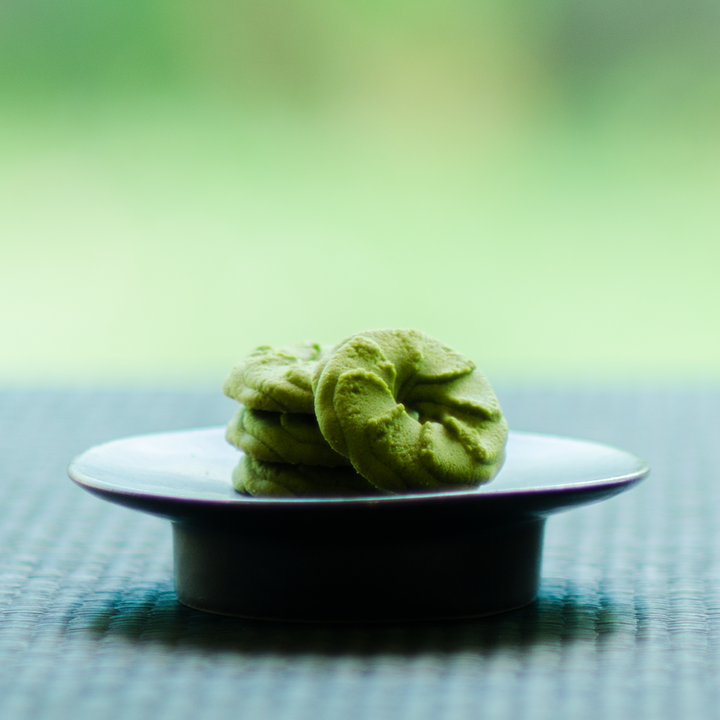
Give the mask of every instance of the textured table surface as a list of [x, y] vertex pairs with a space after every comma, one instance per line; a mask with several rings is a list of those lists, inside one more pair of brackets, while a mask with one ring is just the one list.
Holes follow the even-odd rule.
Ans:
[[534, 606], [493, 618], [449, 623], [381, 626], [301, 626], [245, 621], [202, 614], [179, 605], [173, 592], [170, 526], [167, 522], [104, 503], [74, 486], [65, 475], [68, 460], [91, 445], [125, 435], [226, 423], [233, 404], [215, 394], [11, 391], [0, 395], [0, 719], [229, 718], [287, 720], [421, 719], [720, 718], [720, 393], [714, 391], [522, 390], [498, 392], [512, 427], [592, 439], [616, 445], [650, 462], [651, 477], [635, 489], [612, 500], [551, 518], [547, 527], [541, 594]]

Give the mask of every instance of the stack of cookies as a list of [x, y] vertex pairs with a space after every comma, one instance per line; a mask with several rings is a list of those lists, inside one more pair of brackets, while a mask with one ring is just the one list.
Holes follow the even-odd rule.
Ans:
[[227, 428], [227, 440], [245, 453], [233, 475], [234, 488], [249, 495], [272, 497], [334, 497], [457, 491], [471, 489], [494, 478], [504, 462], [508, 427], [493, 390], [472, 361], [431, 337], [414, 329], [388, 329], [359, 332], [333, 347], [302, 343], [279, 349], [261, 346], [231, 371], [222, 390], [242, 404]]
[[312, 380], [317, 364], [333, 347], [313, 343], [301, 343], [276, 350], [264, 345], [258, 348], [233, 369], [223, 385], [223, 392], [241, 404], [227, 427], [226, 437], [229, 442], [243, 451], [244, 455], [233, 473], [233, 485], [240, 493], [265, 497], [325, 496], [330, 497], [357, 496], [377, 494], [378, 490], [354, 470], [350, 460], [334, 451], [322, 435], [315, 415]]

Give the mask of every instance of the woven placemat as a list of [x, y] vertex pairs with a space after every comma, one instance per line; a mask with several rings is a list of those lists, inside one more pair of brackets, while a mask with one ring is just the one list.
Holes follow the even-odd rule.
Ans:
[[141, 392], [3, 392], [0, 400], [0, 719], [181, 719], [374, 720], [644, 718], [716, 718], [720, 710], [720, 392], [533, 390], [499, 392], [512, 428], [554, 433], [608, 442], [642, 457], [653, 466], [650, 478], [634, 490], [609, 501], [551, 518], [547, 531], [539, 602], [523, 610], [482, 620], [430, 624], [373, 626], [301, 626], [245, 621], [202, 614], [177, 604], [173, 589], [170, 527], [167, 522], [107, 504], [75, 487], [64, 474], [70, 458], [93, 444], [136, 433], [225, 424], [234, 406], [218, 394]]

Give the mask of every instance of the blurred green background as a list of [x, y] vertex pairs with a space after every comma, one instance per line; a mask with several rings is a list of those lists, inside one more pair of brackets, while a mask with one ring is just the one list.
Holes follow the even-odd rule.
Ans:
[[309, 338], [331, 343], [361, 329], [409, 325], [426, 331], [473, 358], [491, 378], [516, 382], [718, 380], [720, 355], [716, 316], [720, 298], [720, 5], [712, 0], [354, 0], [0, 0], [0, 384], [219, 384], [233, 363], [257, 344], [282, 344]]

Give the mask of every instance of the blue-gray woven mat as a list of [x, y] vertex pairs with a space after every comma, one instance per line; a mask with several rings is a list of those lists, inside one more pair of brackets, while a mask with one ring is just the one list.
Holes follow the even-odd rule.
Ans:
[[178, 605], [173, 590], [169, 523], [108, 504], [76, 488], [65, 476], [67, 461], [93, 444], [131, 434], [226, 423], [233, 404], [214, 394], [89, 392], [0, 392], [0, 719], [42, 718], [83, 720], [128, 719], [416, 720], [636, 718], [719, 718], [720, 707], [720, 392], [650, 391], [525, 391], [499, 393], [512, 427], [592, 439], [616, 445], [649, 461], [652, 476], [637, 488], [610, 501], [554, 517], [547, 524], [541, 595], [535, 605], [509, 614], [474, 621], [390, 626], [301, 626], [245, 621], [208, 615]]

